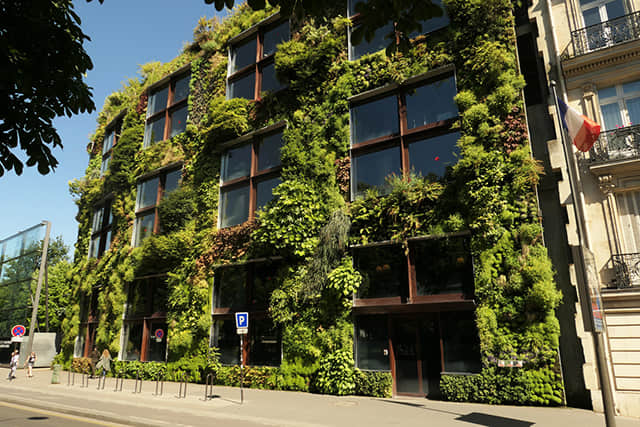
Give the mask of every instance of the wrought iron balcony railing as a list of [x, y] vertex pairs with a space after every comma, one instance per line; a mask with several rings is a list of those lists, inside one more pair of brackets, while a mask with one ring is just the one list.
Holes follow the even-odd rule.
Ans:
[[622, 43], [638, 39], [640, 39], [640, 11], [571, 32], [571, 36], [572, 40], [571, 45], [573, 52], [568, 52], [569, 47], [563, 56], [572, 57], [579, 56], [591, 52], [603, 49]]
[[589, 162], [602, 162], [627, 159], [640, 158], [640, 124], [607, 131], [601, 132], [600, 136], [591, 149], [589, 153]]
[[616, 279], [614, 284], [616, 288], [621, 289], [636, 286], [640, 286], [640, 253], [632, 253], [628, 254], [622, 254], [612, 255], [612, 263], [615, 271]]

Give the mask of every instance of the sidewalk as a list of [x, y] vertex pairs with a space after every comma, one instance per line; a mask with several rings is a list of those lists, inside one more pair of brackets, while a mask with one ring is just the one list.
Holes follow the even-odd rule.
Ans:
[[[44, 409], [116, 423], [141, 426], [174, 425], [210, 426], [213, 422], [225, 426], [290, 426], [309, 427], [332, 426], [356, 427], [361, 425], [378, 426], [504, 426], [526, 427], [535, 425], [564, 427], [568, 425], [584, 427], [604, 426], [604, 416], [590, 411], [567, 408], [520, 407], [432, 401], [415, 398], [381, 399], [349, 396], [345, 397], [318, 395], [306, 393], [244, 389], [244, 403], [240, 405], [240, 388], [214, 386], [214, 398], [204, 401], [204, 384], [187, 384], [187, 398], [178, 398], [179, 383], [164, 383], [164, 394], [155, 397], [156, 382], [143, 381], [141, 393], [134, 393], [135, 380], [125, 380], [121, 391], [114, 391], [115, 379], [107, 378], [105, 388], [97, 391], [97, 379], [90, 380], [88, 387], [81, 387], [81, 375], [76, 374], [75, 385], [67, 385], [68, 373], [62, 372], [59, 384], [50, 384], [51, 371], [43, 368], [35, 370], [33, 379], [27, 379], [24, 370], [18, 370], [17, 378], [11, 382], [5, 379], [8, 374], [8, 369], [0, 369], [0, 400], [29, 407]], [[617, 417], [618, 427], [640, 427], [640, 419]]]

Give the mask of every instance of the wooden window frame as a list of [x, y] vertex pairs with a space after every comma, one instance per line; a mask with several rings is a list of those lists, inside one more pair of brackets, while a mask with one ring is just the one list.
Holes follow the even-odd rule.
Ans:
[[[141, 185], [158, 177], [158, 185], [156, 191], [155, 204], [142, 208], [138, 208], [136, 199], [136, 208], [135, 215], [136, 227], [138, 219], [151, 213], [155, 214], [152, 234], [158, 234], [160, 231], [160, 224], [158, 212], [158, 207], [165, 194], [166, 182], [167, 177], [169, 174], [180, 170], [181, 174], [180, 181], [182, 178], [182, 164], [175, 165], [174, 164], [155, 171], [150, 174], [144, 175], [138, 178], [136, 188], [137, 193]], [[137, 241], [137, 230], [134, 230], [133, 237], [133, 247], [137, 247], [141, 245], [141, 241]]]
[[[188, 106], [188, 100], [191, 92], [184, 99], [174, 102], [175, 90], [176, 82], [186, 77], [191, 78], [190, 71], [186, 71], [182, 69], [164, 79], [160, 82], [148, 89], [149, 98], [151, 98], [152, 94], [161, 91], [168, 86], [167, 104], [160, 110], [150, 115], [147, 104], [147, 115], [145, 119], [145, 136], [147, 131], [147, 127], [153, 122], [163, 117], [165, 120], [162, 140], [158, 141], [143, 141], [143, 148], [147, 148], [158, 142], [164, 141], [170, 138], [171, 127], [171, 117], [174, 112], [183, 107]], [[187, 120], [188, 122], [188, 113]]]
[[[112, 213], [113, 203], [113, 199], [108, 199], [95, 206], [93, 212], [92, 221], [92, 225], [89, 247], [89, 252], [88, 257], [92, 258], [93, 241], [97, 238], [99, 238], [98, 245], [98, 251], [95, 258], [100, 259], [106, 250], [106, 245], [107, 237], [111, 233], [109, 241], [109, 247], [113, 238], [112, 229], [113, 231], [113, 218]], [[103, 210], [100, 227], [96, 230], [93, 229], [93, 218], [98, 210]]]
[[[226, 91], [227, 95], [227, 99], [233, 99], [230, 95], [230, 87], [232, 82], [239, 80], [252, 74], [254, 75], [254, 92], [252, 100], [261, 101], [263, 68], [270, 65], [275, 62], [275, 52], [263, 57], [264, 34], [276, 28], [289, 19], [283, 19], [277, 14], [276, 14], [246, 31], [246, 34], [240, 34], [239, 37], [231, 41], [229, 48], [229, 63], [227, 77], [227, 86]], [[232, 72], [232, 53], [234, 48], [247, 42], [252, 39], [256, 39], [256, 56], [254, 62]], [[289, 20], [289, 40], [291, 37], [291, 23]], [[285, 85], [283, 87], [271, 93], [276, 93], [284, 89]]]
[[[257, 208], [257, 188], [259, 183], [275, 178], [280, 177], [282, 169], [282, 164], [263, 170], [258, 171], [259, 155], [259, 149], [260, 143], [266, 138], [278, 134], [283, 134], [284, 128], [284, 124], [277, 124], [266, 129], [230, 142], [223, 153], [223, 158], [229, 150], [250, 144], [251, 148], [250, 171], [248, 176], [241, 177], [225, 181], [221, 175], [219, 195], [219, 200], [222, 200], [222, 192], [244, 187], [248, 185], [249, 189], [249, 212], [247, 221], [254, 221]], [[218, 227], [221, 228], [224, 207], [220, 206], [219, 210]], [[223, 228], [231, 227], [240, 224], [235, 224]]]
[[[254, 267], [263, 262], [273, 262], [277, 268], [280, 258], [274, 259], [259, 259], [249, 262], [241, 264], [231, 264], [217, 267], [217, 271], [223, 268], [244, 268], [246, 272], [245, 287], [245, 304], [240, 307], [215, 307], [216, 279], [214, 281], [212, 300], [212, 321], [234, 321], [234, 312], [239, 311], [245, 311], [249, 313], [250, 323], [249, 333], [245, 337], [244, 344], [242, 348], [242, 356], [245, 365], [251, 364], [251, 353], [250, 349], [251, 335], [253, 331], [252, 326], [256, 321], [260, 321], [269, 318], [268, 300], [266, 307], [253, 306], [251, 302], [253, 294], [256, 271]], [[280, 345], [282, 348], [282, 339], [280, 336]], [[215, 338], [212, 336], [212, 343]]]
[[[408, 91], [422, 87], [452, 77], [457, 90], [457, 82], [455, 70], [447, 65], [442, 71], [438, 70], [426, 73], [423, 80], [421, 76], [417, 79], [410, 79], [404, 84], [390, 86], [381, 90], [373, 90], [371, 96], [366, 95], [362, 97], [356, 96], [350, 100], [350, 122], [352, 119], [351, 109], [389, 96], [395, 96], [398, 104], [398, 122], [399, 133], [393, 134], [355, 143], [352, 141], [350, 146], [351, 174], [350, 192], [352, 201], [356, 199], [354, 164], [353, 159], [358, 156], [380, 151], [386, 148], [400, 147], [401, 157], [401, 167], [403, 176], [407, 177], [410, 173], [411, 165], [409, 155], [409, 145], [413, 142], [437, 137], [457, 132], [459, 131], [452, 126], [459, 120], [459, 112], [455, 117], [426, 124], [409, 130], [407, 119], [407, 107], [406, 98]], [[349, 125], [353, 129], [353, 122]]]
[[[163, 322], [167, 324], [167, 317], [166, 306], [164, 311], [159, 311], [153, 312], [153, 300], [154, 288], [158, 286], [159, 280], [153, 280], [166, 278], [166, 274], [161, 274], [148, 277], [135, 279], [139, 282], [144, 281], [144, 292], [146, 296], [145, 300], [148, 306], [143, 313], [138, 313], [131, 315], [125, 311], [125, 316], [123, 319], [123, 328], [131, 325], [142, 324], [142, 341], [140, 344], [140, 357], [139, 361], [143, 362], [148, 361], [149, 355], [149, 342], [152, 337], [151, 324]], [[127, 311], [131, 295], [134, 290], [130, 290], [127, 294]], [[165, 331], [165, 341], [167, 338], [167, 331]], [[139, 287], [134, 288], [139, 290]], [[125, 348], [127, 343], [124, 343]], [[164, 283], [166, 287], [166, 280]]]
[[[432, 295], [418, 295], [417, 286], [415, 251], [411, 249], [411, 243], [429, 239], [458, 238], [470, 238], [470, 232], [464, 231], [462, 232], [448, 233], [443, 235], [425, 236], [407, 239], [403, 242], [393, 242], [389, 241], [351, 247], [352, 256], [355, 260], [355, 252], [360, 248], [365, 248], [375, 246], [383, 246], [402, 245], [408, 248], [408, 254], [404, 254], [407, 262], [408, 284], [408, 297], [406, 301], [400, 296], [377, 298], [358, 298], [355, 292], [353, 296], [353, 310], [359, 314], [409, 313], [414, 312], [451, 310], [456, 309], [468, 309], [475, 306], [474, 295], [461, 292]], [[472, 265], [474, 264], [474, 257], [469, 253]]]

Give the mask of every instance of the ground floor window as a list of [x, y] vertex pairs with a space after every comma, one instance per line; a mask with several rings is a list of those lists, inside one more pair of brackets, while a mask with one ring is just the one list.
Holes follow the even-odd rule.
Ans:
[[478, 332], [476, 328], [474, 311], [453, 311], [449, 312], [428, 312], [407, 314], [395, 313], [355, 315], [355, 351], [356, 367], [365, 370], [390, 370], [394, 379], [394, 389], [396, 393], [405, 394], [427, 395], [431, 397], [438, 397], [440, 377], [442, 373], [478, 373], [481, 369]]
[[[246, 365], [259, 366], [279, 366], [281, 362], [282, 342], [280, 331], [265, 314], [259, 315], [250, 313], [249, 332], [244, 341], [244, 359]], [[225, 365], [240, 365], [240, 338], [236, 330], [234, 317], [226, 317], [214, 316], [212, 343], [220, 352], [220, 362]]]

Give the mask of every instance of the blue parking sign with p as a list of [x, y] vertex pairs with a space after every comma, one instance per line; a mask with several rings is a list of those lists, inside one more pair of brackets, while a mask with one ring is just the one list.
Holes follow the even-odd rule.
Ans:
[[249, 316], [247, 312], [236, 312], [235, 315], [236, 324], [236, 328], [248, 328]]

